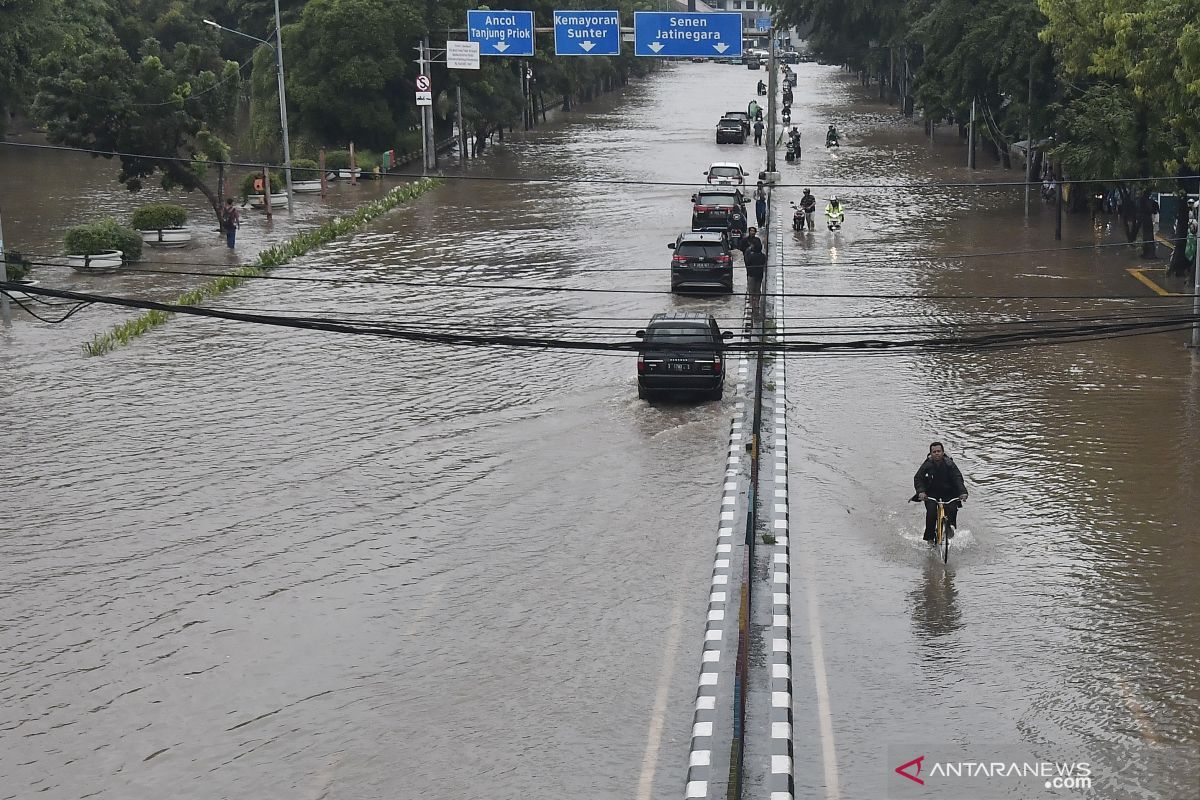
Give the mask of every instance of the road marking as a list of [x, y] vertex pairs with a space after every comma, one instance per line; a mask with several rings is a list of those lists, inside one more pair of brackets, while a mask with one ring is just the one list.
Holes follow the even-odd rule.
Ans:
[[658, 756], [660, 750], [673, 668], [677, 658], [681, 629], [683, 606], [685, 592], [679, 590], [673, 610], [667, 643], [664, 649], [662, 666], [657, 686], [655, 702], [648, 730], [646, 748], [636, 797], [640, 800], [651, 800], [653, 781], [656, 772]]
[[1160, 296], [1184, 296], [1183, 294], [1169, 291], [1165, 289], [1144, 274], [1146, 272], [1167, 272], [1167, 268], [1127, 268], [1127, 272], [1155, 292]]

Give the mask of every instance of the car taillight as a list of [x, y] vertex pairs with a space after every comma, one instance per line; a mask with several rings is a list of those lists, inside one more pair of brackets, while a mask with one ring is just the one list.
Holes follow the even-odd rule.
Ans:
[[701, 205], [694, 205], [694, 211], [698, 213], [705, 213], [712, 210], [709, 206]]
[[645, 370], [645, 364], [643, 355], [639, 354], [638, 359], [637, 366], [637, 370], [639, 374], [644, 374]]
[[721, 255], [716, 258], [717, 263], [726, 264], [731, 263], [731, 256], [727, 255]]
[[672, 258], [672, 264], [679, 264], [686, 263], [688, 257], [681, 255], [676, 254]]
[[714, 357], [713, 362], [713, 366], [712, 368], [714, 373], [720, 373], [722, 370], [722, 364], [719, 358]]

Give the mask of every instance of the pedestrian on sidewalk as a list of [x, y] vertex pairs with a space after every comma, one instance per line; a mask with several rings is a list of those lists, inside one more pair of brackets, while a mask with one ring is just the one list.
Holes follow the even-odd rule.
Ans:
[[234, 248], [237, 229], [240, 227], [240, 214], [238, 210], [234, 205], [234, 200], [231, 198], [227, 198], [225, 207], [222, 212], [221, 218], [222, 228], [226, 235], [227, 245], [230, 249]]
[[764, 127], [763, 121], [759, 120], [754, 123], [753, 129], [754, 131], [754, 141], [755, 145], [761, 145]]
[[754, 194], [756, 218], [757, 224], [760, 228], [765, 226], [767, 221], [767, 195], [763, 181], [758, 181]]

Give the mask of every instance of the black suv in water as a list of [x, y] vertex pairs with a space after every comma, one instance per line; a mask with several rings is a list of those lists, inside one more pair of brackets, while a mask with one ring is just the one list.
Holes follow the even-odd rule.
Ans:
[[644, 399], [655, 393], [671, 391], [699, 392], [709, 399], [720, 399], [723, 392], [725, 339], [732, 338], [733, 333], [720, 331], [718, 324], [711, 315], [691, 312], [675, 312], [655, 314], [645, 329], [636, 332], [637, 337], [644, 340], [638, 359], [638, 397]]
[[706, 186], [692, 195], [693, 209], [691, 227], [693, 231], [708, 230], [726, 231], [731, 238], [740, 237], [746, 233], [746, 199], [740, 188], [732, 186]]
[[731, 143], [744, 144], [746, 140], [746, 134], [741, 120], [731, 117], [724, 117], [719, 122], [716, 131], [716, 144]]
[[733, 289], [733, 268], [732, 249], [727, 234], [722, 231], [692, 231], [682, 233], [674, 243], [667, 244], [669, 248], [675, 250], [671, 263], [671, 291], [689, 288], [714, 288], [731, 293]]

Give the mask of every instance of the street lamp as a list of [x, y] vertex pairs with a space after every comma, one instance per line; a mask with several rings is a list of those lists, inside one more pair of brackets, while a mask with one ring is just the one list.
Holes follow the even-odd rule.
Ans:
[[[282, 131], [286, 189], [289, 213], [293, 208], [293, 196], [289, 136], [284, 79], [281, 35], [280, 26], [279, 3], [275, 0], [275, 19], [276, 23], [275, 38], [275, 44], [263, 39], [226, 27], [207, 19], [203, 20], [204, 24], [250, 39], [272, 48], [276, 56], [277, 80]], [[268, 181], [270, 176], [265, 176]]]

